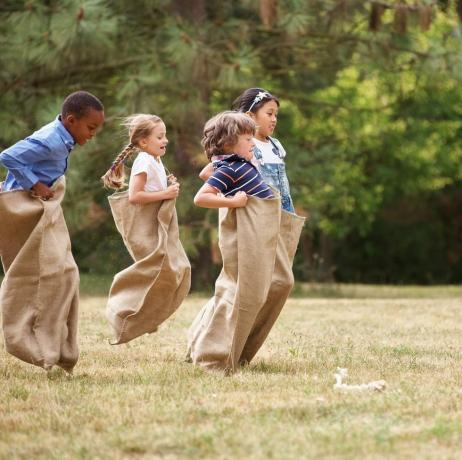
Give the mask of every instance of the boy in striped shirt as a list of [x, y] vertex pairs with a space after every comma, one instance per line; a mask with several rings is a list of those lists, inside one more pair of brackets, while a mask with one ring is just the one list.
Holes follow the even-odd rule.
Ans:
[[204, 135], [202, 142], [207, 156], [210, 161], [214, 156], [214, 171], [194, 197], [194, 203], [198, 206], [208, 208], [219, 208], [223, 207], [236, 208], [245, 206], [249, 195], [264, 199], [275, 197], [271, 190], [263, 180], [259, 172], [251, 162], [254, 144], [253, 139], [256, 128], [255, 124], [251, 118], [242, 113], [231, 111], [225, 111], [211, 118], [204, 127]]

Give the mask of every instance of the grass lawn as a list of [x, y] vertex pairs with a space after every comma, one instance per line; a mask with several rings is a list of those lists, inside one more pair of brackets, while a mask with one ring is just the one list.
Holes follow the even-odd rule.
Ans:
[[[106, 279], [84, 278], [80, 322], [81, 357], [71, 380], [57, 369], [50, 374], [7, 355], [2, 344], [0, 352], [0, 459], [278, 459], [377, 459], [381, 458], [418, 459], [459, 459], [462, 455], [462, 290], [458, 288], [391, 288], [351, 286], [298, 286], [295, 297], [290, 299], [269, 338], [251, 365], [232, 376], [205, 372], [183, 361], [186, 347], [186, 330], [206, 298], [191, 295], [173, 318], [167, 321], [158, 333], [138, 339], [127, 345], [109, 346], [110, 331], [104, 315]], [[332, 390], [336, 366], [348, 367], [350, 384], [385, 379], [389, 387], [382, 393], [341, 394]]]

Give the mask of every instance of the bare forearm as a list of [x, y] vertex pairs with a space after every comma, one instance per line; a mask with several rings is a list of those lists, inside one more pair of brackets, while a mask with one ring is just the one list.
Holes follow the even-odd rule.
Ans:
[[197, 206], [207, 208], [223, 208], [227, 207], [229, 208], [236, 207], [232, 199], [225, 197], [221, 195], [217, 195], [212, 193], [197, 193], [194, 199], [194, 204]]
[[152, 192], [141, 191], [133, 192], [129, 192], [129, 202], [133, 204], [145, 204], [153, 202], [161, 201], [167, 198], [166, 191], [162, 191]]

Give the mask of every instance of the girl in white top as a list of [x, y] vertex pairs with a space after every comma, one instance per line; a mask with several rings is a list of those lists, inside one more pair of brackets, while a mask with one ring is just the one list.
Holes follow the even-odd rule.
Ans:
[[165, 155], [168, 142], [165, 125], [160, 118], [154, 115], [138, 114], [127, 118], [125, 122], [129, 132], [129, 143], [117, 157], [102, 179], [106, 187], [121, 189], [124, 185], [124, 163], [134, 152], [138, 153], [131, 170], [128, 191], [112, 195], [109, 200], [116, 225], [133, 260], [133, 264], [127, 267], [115, 275], [109, 294], [106, 313], [116, 335], [115, 344], [127, 342], [145, 333], [151, 333], [177, 309], [189, 291], [190, 283], [190, 265], [179, 238], [177, 217], [174, 199], [179, 195], [179, 185], [174, 176], [166, 175], [161, 158]]
[[166, 128], [161, 118], [155, 115], [143, 114], [137, 114], [126, 118], [124, 124], [128, 127], [129, 135], [129, 143], [125, 148], [116, 158], [111, 167], [102, 178], [104, 185], [109, 188], [118, 189], [125, 187], [125, 171], [124, 164], [134, 153], [139, 152], [132, 167], [129, 183], [129, 202], [135, 204], [142, 204], [176, 198], [179, 193], [179, 184], [173, 175], [167, 176], [162, 162], [161, 157], [165, 155], [168, 142], [166, 135]]

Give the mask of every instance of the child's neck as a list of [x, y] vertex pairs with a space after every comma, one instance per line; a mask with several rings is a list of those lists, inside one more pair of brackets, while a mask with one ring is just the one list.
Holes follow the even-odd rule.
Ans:
[[60, 115], [59, 118], [59, 120], [61, 123], [72, 137], [75, 143], [76, 142], [75, 138], [71, 131], [71, 127], [67, 119], [63, 119], [62, 115]]
[[160, 163], [160, 156], [155, 155], [148, 152], [145, 152], [149, 155], [154, 158], [156, 162]]
[[260, 141], [263, 142], [268, 142], [268, 137], [262, 135], [257, 132], [255, 135], [255, 138]]

